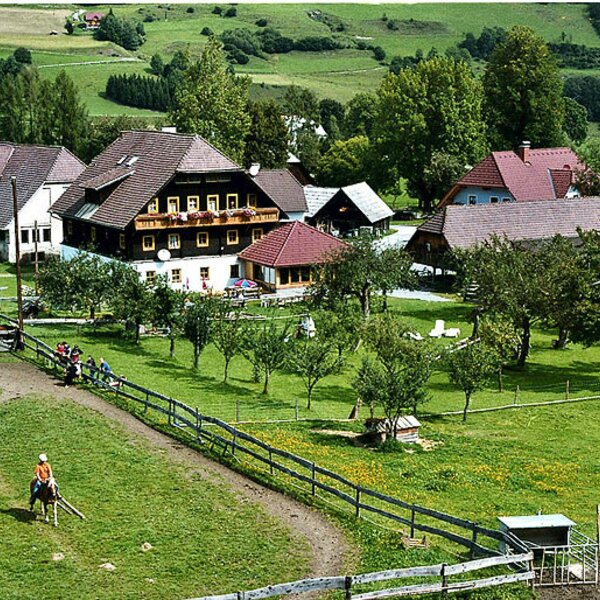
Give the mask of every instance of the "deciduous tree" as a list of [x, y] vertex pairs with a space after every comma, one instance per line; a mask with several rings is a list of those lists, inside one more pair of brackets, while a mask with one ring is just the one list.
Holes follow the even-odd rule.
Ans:
[[184, 335], [193, 345], [194, 352], [193, 369], [198, 369], [200, 355], [211, 340], [213, 321], [213, 316], [215, 311], [214, 300], [198, 294], [190, 298], [191, 304], [186, 310], [183, 329]]
[[271, 99], [249, 103], [249, 112], [252, 122], [246, 139], [245, 156], [245, 164], [259, 163], [263, 168], [277, 168], [285, 166], [288, 156], [290, 137], [288, 128], [284, 120], [280, 105]]
[[217, 350], [223, 355], [225, 361], [223, 382], [227, 384], [230, 364], [233, 358], [241, 353], [244, 346], [248, 330], [247, 321], [243, 319], [239, 313], [234, 311], [231, 306], [225, 303], [221, 303], [214, 317], [212, 335], [212, 341]]
[[175, 353], [175, 341], [177, 337], [182, 331], [185, 320], [184, 305], [185, 307], [185, 294], [178, 290], [173, 289], [170, 285], [166, 276], [159, 276], [152, 290], [152, 321], [156, 326], [167, 328], [170, 343], [169, 354], [172, 358]]

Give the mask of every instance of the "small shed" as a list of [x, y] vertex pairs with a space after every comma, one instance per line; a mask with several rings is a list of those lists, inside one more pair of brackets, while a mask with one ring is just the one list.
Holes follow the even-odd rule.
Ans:
[[[405, 443], [417, 443], [419, 440], [419, 431], [421, 424], [413, 415], [400, 417], [397, 424], [396, 440]], [[391, 429], [390, 419], [386, 418], [370, 418], [365, 421], [366, 434], [378, 442], [384, 442], [387, 438]]]
[[561, 514], [552, 514], [550, 515], [516, 516], [504, 517], [498, 517], [501, 530], [510, 533], [529, 545], [539, 547], [562, 546], [569, 546], [571, 539], [571, 532], [575, 524], [572, 520]]

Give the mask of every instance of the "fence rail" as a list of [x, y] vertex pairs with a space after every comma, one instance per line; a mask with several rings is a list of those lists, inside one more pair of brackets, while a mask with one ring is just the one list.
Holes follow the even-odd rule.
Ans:
[[[344, 590], [346, 600], [377, 600], [390, 597], [417, 596], [435, 593], [449, 593], [472, 590], [519, 582], [531, 582], [535, 575], [528, 567], [524, 570], [518, 565], [523, 564], [530, 565], [533, 558], [533, 551], [518, 555], [507, 555], [481, 559], [454, 565], [442, 564], [412, 567], [350, 576], [328, 577], [301, 580], [268, 586], [248, 591], [243, 591], [227, 594], [194, 598], [189, 600], [260, 600], [273, 597], [319, 591]], [[383, 589], [378, 589], [353, 593], [356, 588], [371, 584], [386, 581], [419, 578], [438, 578], [440, 580]], [[518, 572], [500, 575], [495, 575], [473, 580], [450, 581], [451, 577], [501, 566], [514, 567]]]

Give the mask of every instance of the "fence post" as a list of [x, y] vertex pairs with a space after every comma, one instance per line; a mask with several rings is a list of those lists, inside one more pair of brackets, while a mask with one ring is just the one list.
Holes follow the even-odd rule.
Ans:
[[235, 429], [234, 431], [232, 441], [232, 455], [235, 456], [236, 442], [237, 433]]
[[316, 494], [316, 475], [315, 464], [313, 461], [312, 466], [312, 495], [315, 496]]
[[358, 519], [360, 516], [360, 501], [361, 493], [360, 488], [358, 485], [356, 488], [356, 510], [355, 515]]
[[352, 596], [352, 588], [353, 580], [352, 576], [346, 576], [345, 579], [345, 600], [351, 600]]
[[475, 546], [477, 542], [478, 530], [478, 528], [477, 523], [473, 523], [472, 526], [472, 539], [470, 556], [473, 558], [475, 554], [476, 549]]
[[272, 454], [272, 449], [273, 448], [269, 447], [269, 461], [270, 475], [274, 475], [273, 459]]
[[519, 398], [520, 392], [520, 387], [518, 384], [515, 389], [514, 397], [514, 401], [513, 404], [517, 404]]
[[201, 435], [202, 419], [201, 421], [200, 414], [197, 407], [195, 411], [196, 415], [196, 438], [198, 442], [202, 442]]
[[565, 394], [565, 399], [567, 399], [568, 400], [570, 396], [570, 380], [568, 380], [566, 381]]
[[172, 410], [173, 415], [172, 422], [173, 426], [178, 426], [177, 420], [176, 409], [176, 402], [172, 399], [171, 398]]
[[441, 571], [442, 583], [441, 598], [447, 598], [448, 594], [447, 586], [448, 584], [448, 578], [446, 574], [446, 570], [447, 564], [443, 563]]
[[415, 534], [415, 526], [416, 514], [414, 506], [411, 509], [411, 513], [410, 534], [410, 538], [414, 540]]

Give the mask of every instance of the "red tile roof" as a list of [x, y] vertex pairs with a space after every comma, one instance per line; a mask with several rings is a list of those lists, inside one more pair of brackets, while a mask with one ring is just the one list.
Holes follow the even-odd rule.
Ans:
[[565, 191], [566, 174], [562, 173], [554, 180], [553, 171], [572, 171], [581, 166], [576, 154], [570, 148], [564, 147], [557, 148], [535, 149], [529, 150], [528, 162], [523, 162], [519, 156], [513, 151], [493, 152], [464, 176], [441, 202], [442, 206], [450, 203], [458, 190], [465, 187], [475, 186], [487, 188], [500, 188], [508, 190], [517, 201], [529, 201], [562, 198], [568, 190], [568, 185]]
[[283, 225], [272, 231], [240, 253], [240, 257], [255, 263], [270, 267], [283, 267], [321, 264], [327, 260], [328, 255], [347, 246], [346, 243], [326, 233], [320, 231], [315, 228], [298, 221], [294, 221]]

